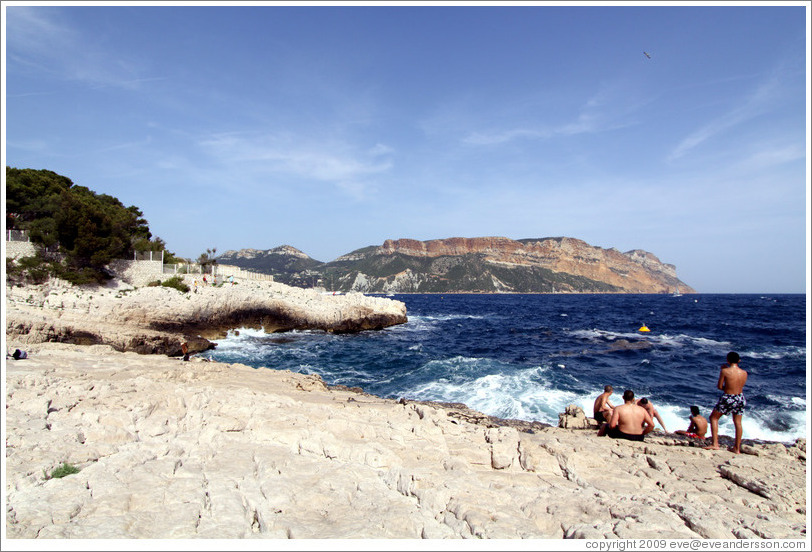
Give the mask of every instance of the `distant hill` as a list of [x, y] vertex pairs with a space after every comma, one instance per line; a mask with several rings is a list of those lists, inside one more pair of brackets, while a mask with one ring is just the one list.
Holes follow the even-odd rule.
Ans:
[[387, 240], [380, 246], [369, 246], [344, 255], [331, 262], [321, 262], [288, 245], [268, 250], [247, 249], [226, 252], [217, 259], [219, 263], [270, 274], [283, 283], [305, 287], [321, 286], [328, 290], [374, 293], [407, 292], [431, 293], [474, 292], [556, 293], [671, 293], [678, 287], [681, 293], [693, 293], [694, 289], [677, 279], [675, 266], [663, 263], [653, 254], [642, 250], [634, 250], [623, 253], [614, 248], [606, 249], [592, 246], [579, 239], [560, 237], [516, 240], [501, 237], [453, 238], [425, 241], [405, 239]]

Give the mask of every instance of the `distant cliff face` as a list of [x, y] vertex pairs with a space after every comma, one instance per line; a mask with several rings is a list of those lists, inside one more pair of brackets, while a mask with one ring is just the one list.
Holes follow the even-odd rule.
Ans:
[[[672, 293], [677, 287], [682, 294], [695, 291], [678, 279], [675, 266], [663, 263], [651, 253], [637, 249], [624, 253], [612, 248], [608, 249], [592, 246], [581, 240], [566, 237], [514, 240], [502, 237], [477, 237], [421, 241], [409, 239], [387, 240], [379, 247], [367, 247], [342, 256], [329, 263], [321, 263], [288, 246], [251, 256], [254, 269], [258, 269], [257, 260], [263, 257], [267, 262], [276, 255], [275, 278], [288, 283], [298, 280], [310, 285], [317, 281], [327, 289], [369, 292], [571, 292]], [[286, 265], [279, 259], [289, 255], [296, 258], [301, 269], [296, 275], [281, 269]], [[240, 253], [229, 252], [229, 264], [240, 264]]]
[[229, 250], [216, 259], [219, 263], [237, 266], [241, 268], [258, 272], [271, 274], [275, 275], [275, 280], [288, 285], [300, 285], [304, 287], [312, 287], [312, 278], [311, 285], [305, 285], [306, 281], [300, 281], [294, 276], [308, 273], [321, 267], [323, 263], [313, 259], [298, 249], [287, 245], [268, 250], [244, 249], [237, 251]]

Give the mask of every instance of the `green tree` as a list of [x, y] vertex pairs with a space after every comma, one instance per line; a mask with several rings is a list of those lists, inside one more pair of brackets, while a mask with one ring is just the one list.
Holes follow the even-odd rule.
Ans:
[[197, 260], [198, 264], [200, 264], [202, 269], [204, 273], [212, 273], [212, 265], [217, 263], [215, 256], [217, 248], [215, 247], [213, 248], [207, 248], [206, 252], [200, 255]]
[[162, 240], [153, 238], [142, 212], [135, 206], [126, 207], [117, 199], [106, 194], [98, 194], [83, 186], [77, 186], [68, 178], [47, 170], [19, 169], [7, 167], [7, 210], [6, 214], [8, 229], [28, 230], [31, 241], [51, 250], [58, 248], [63, 257], [61, 267], [55, 267], [58, 275], [75, 283], [100, 282], [110, 277], [105, 268], [113, 260], [119, 258], [131, 258], [134, 250], [162, 251], [166, 244]]

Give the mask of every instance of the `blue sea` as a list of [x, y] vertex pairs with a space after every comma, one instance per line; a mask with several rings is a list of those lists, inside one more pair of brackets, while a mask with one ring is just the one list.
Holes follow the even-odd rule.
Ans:
[[[580, 405], [590, 417], [593, 401], [607, 383], [614, 387], [613, 404], [621, 404], [623, 390], [632, 389], [638, 397], [649, 397], [670, 430], [687, 429], [690, 405], [698, 405], [707, 418], [720, 394], [716, 387], [720, 367], [729, 351], [738, 351], [749, 377], [744, 391], [748, 404], [743, 420], [744, 438], [785, 442], [807, 436], [807, 334], [806, 297], [802, 295], [688, 294], [684, 295], [460, 294], [404, 294], [393, 297], [407, 305], [408, 323], [378, 331], [337, 335], [316, 331], [299, 331], [271, 334], [245, 329], [235, 330], [204, 355], [219, 361], [320, 375], [326, 383], [362, 387], [365, 391], [385, 398], [458, 402], [491, 416], [536, 421], [557, 425], [558, 415], [570, 404]], [[733, 424], [727, 415], [720, 422], [720, 434], [733, 436]], [[650, 332], [638, 331], [644, 324]]]

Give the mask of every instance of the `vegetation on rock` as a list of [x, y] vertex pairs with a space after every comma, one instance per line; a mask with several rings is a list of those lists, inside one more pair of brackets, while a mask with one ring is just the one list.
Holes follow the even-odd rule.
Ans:
[[185, 282], [181, 276], [175, 276], [163, 281], [157, 280], [149, 283], [147, 287], [167, 287], [175, 289], [184, 293], [188, 293], [190, 290], [190, 288]]
[[68, 475], [79, 473], [80, 470], [74, 466], [68, 463], [63, 463], [58, 467], [51, 471], [50, 475], [46, 475], [46, 479], [57, 479], [62, 478]]

